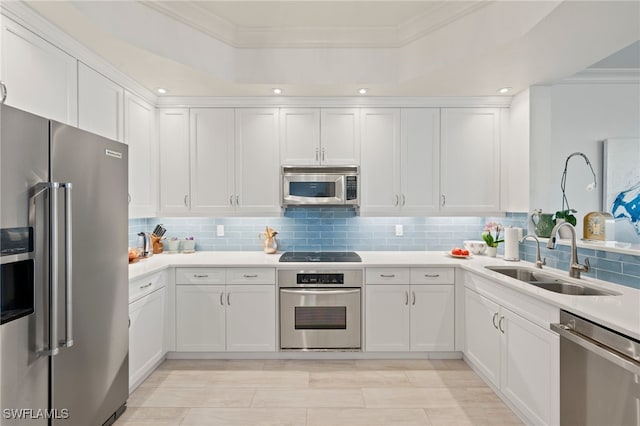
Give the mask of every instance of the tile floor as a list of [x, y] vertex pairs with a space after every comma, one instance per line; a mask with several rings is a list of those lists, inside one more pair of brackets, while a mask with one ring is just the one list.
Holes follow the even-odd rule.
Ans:
[[127, 410], [116, 426], [154, 425], [158, 426], [269, 425], [333, 426], [382, 425], [522, 425], [520, 421], [462, 360], [345, 360], [327, 361], [307, 360], [166, 360], [130, 397]]

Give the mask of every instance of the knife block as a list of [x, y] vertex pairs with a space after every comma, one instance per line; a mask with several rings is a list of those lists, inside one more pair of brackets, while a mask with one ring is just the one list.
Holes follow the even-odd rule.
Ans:
[[151, 239], [152, 245], [152, 249], [154, 254], [158, 254], [163, 252], [163, 243], [161, 242], [161, 238], [156, 236], [152, 234], [150, 237]]

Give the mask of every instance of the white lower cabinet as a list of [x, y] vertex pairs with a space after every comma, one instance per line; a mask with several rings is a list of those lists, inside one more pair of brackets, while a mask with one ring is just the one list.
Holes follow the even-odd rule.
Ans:
[[166, 317], [166, 297], [165, 276], [162, 272], [150, 278], [135, 281], [130, 284], [130, 293], [133, 300], [129, 305], [129, 317], [130, 321], [129, 332], [129, 388], [131, 392], [149, 375], [166, 354], [164, 337]]
[[395, 352], [412, 351], [454, 351], [454, 293], [453, 269], [447, 268], [394, 268], [390, 269], [368, 268], [367, 272], [365, 308], [365, 338], [367, 351], [391, 351]]
[[[275, 351], [276, 335], [276, 307], [275, 271], [269, 268], [247, 269], [234, 268], [202, 269], [203, 270], [178, 268], [176, 272], [176, 349], [180, 352], [266, 352]], [[226, 277], [226, 281], [233, 284], [219, 285], [222, 272]], [[194, 285], [190, 275], [197, 276], [199, 285]]]
[[465, 304], [465, 356], [472, 365], [476, 369], [500, 391], [503, 395], [526, 419], [527, 423], [539, 425], [554, 425], [559, 423], [559, 337], [554, 333], [514, 312], [518, 307], [509, 308], [466, 287], [464, 300]]

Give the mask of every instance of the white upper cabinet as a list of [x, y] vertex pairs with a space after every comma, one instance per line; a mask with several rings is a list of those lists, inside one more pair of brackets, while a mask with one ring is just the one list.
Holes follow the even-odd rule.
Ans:
[[320, 164], [320, 110], [316, 108], [300, 108], [284, 109], [280, 109], [280, 129], [281, 139], [280, 143], [281, 151], [281, 163], [292, 165], [316, 165]]
[[125, 91], [124, 108], [124, 142], [129, 146], [129, 217], [149, 217], [155, 215], [157, 199], [156, 170], [157, 158], [155, 123], [155, 108], [138, 97]]
[[279, 131], [278, 122], [279, 112], [277, 108], [244, 108], [236, 109], [235, 160], [236, 167], [235, 174], [235, 195], [233, 201], [238, 212], [252, 214], [275, 213], [280, 213], [279, 188], [279, 167], [278, 163], [279, 155]]
[[362, 150], [361, 181], [361, 191], [362, 213], [376, 213], [397, 212], [401, 204], [400, 179], [400, 109], [394, 108], [373, 108], [361, 110]]
[[3, 16], [2, 23], [2, 79], [6, 85], [7, 93], [6, 104], [48, 118], [71, 125], [77, 125], [77, 100], [77, 63], [76, 59], [19, 25]]
[[359, 108], [282, 108], [280, 112], [280, 131], [281, 163], [291, 165], [356, 165], [360, 163], [359, 114]]
[[210, 109], [191, 109], [191, 128], [190, 139], [191, 161], [191, 212], [198, 213], [221, 213], [234, 211], [235, 196], [234, 187], [234, 173], [235, 169], [234, 154], [234, 140], [235, 134], [233, 109], [214, 108]]
[[189, 212], [190, 204], [189, 196], [190, 174], [189, 137], [189, 109], [161, 109], [158, 114], [159, 120], [160, 180], [160, 212], [167, 214], [185, 214]]
[[124, 102], [124, 89], [120, 86], [79, 61], [78, 66], [78, 127], [108, 138], [119, 141], [123, 141]]
[[467, 213], [498, 212], [500, 208], [500, 110], [495, 108], [443, 108], [442, 112], [441, 145], [441, 213]]
[[360, 165], [360, 110], [357, 108], [323, 108], [321, 111], [321, 131], [320, 158], [322, 164], [331, 165]]

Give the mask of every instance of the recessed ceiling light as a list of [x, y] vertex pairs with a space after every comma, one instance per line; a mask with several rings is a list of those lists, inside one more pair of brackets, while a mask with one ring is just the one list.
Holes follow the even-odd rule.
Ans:
[[273, 88], [272, 90], [274, 94], [280, 94], [282, 93], [282, 89], [278, 88]]
[[505, 94], [511, 91], [513, 89], [510, 87], [504, 87], [502, 88], [501, 88], [497, 91], [501, 94]]
[[167, 93], [167, 89], [163, 88], [159, 88], [158, 87], [157, 92], [161, 94], [165, 94]]
[[358, 90], [359, 94], [362, 94], [363, 95], [367, 93], [367, 89], [365, 88], [361, 88]]

